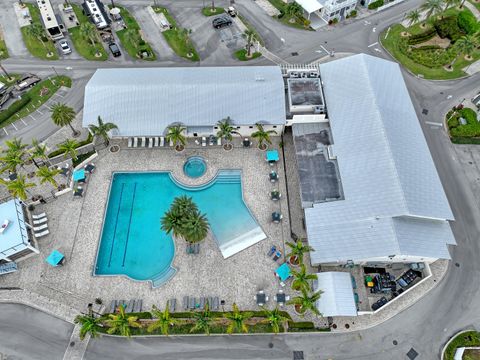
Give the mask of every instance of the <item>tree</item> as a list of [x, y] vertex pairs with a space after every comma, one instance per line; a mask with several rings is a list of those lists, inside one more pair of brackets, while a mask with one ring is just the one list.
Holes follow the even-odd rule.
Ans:
[[166, 136], [166, 139], [168, 142], [172, 142], [176, 150], [179, 151], [183, 150], [184, 147], [186, 143], [186, 139], [183, 133], [186, 129], [187, 128], [180, 126], [182, 125], [176, 125], [168, 127], [168, 132]]
[[109, 328], [107, 331], [108, 334], [118, 334], [129, 337], [131, 336], [131, 328], [140, 328], [141, 324], [137, 320], [139, 319], [135, 316], [130, 316], [126, 314], [124, 306], [119, 306], [117, 314], [109, 314], [108, 316], [109, 318], [105, 322]]
[[190, 197], [186, 195], [182, 195], [175, 198], [172, 204], [173, 208], [180, 213], [181, 216], [186, 216], [198, 210], [198, 207], [191, 197]]
[[95, 50], [97, 55], [99, 54], [98, 48], [96, 47], [96, 43], [98, 40], [98, 35], [97, 31], [95, 27], [92, 23], [88, 22], [85, 22], [80, 25], [79, 32], [82, 37], [90, 42], [92, 46]]
[[101, 322], [100, 318], [94, 317], [92, 313], [87, 315], [77, 315], [74, 320], [74, 324], [81, 324], [80, 333], [80, 339], [83, 340], [88, 333], [93, 338], [97, 337], [101, 328]]
[[459, 53], [462, 53], [470, 57], [471, 55], [475, 50], [478, 44], [478, 40], [476, 39], [475, 35], [465, 35], [467, 36], [463, 36], [455, 42], [455, 45], [454, 45]]
[[191, 29], [183, 28], [181, 31], [181, 36], [182, 36], [184, 41], [187, 46], [189, 45], [190, 39], [189, 35], [193, 32], [192, 31]]
[[64, 157], [65, 159], [68, 155], [74, 160], [76, 160], [78, 154], [77, 150], [78, 144], [75, 140], [67, 139], [66, 141], [58, 145], [58, 149], [64, 153]]
[[55, 168], [51, 169], [46, 166], [42, 166], [37, 170], [36, 174], [40, 179], [41, 184], [45, 184], [43, 183], [48, 182], [55, 188], [59, 187], [58, 186], [58, 184], [55, 179], [55, 176], [61, 173], [61, 171]]
[[28, 196], [26, 194], [30, 194], [27, 189], [30, 188], [37, 186], [33, 183], [27, 183], [24, 175], [19, 174], [15, 180], [10, 181], [6, 182], [2, 179], [0, 179], [1, 181], [0, 182], [5, 185], [12, 196], [18, 198], [22, 200], [26, 200]]
[[150, 325], [147, 329], [148, 332], [152, 332], [156, 330], [156, 329], [160, 329], [163, 335], [168, 335], [169, 331], [169, 327], [175, 324], [176, 320], [170, 317], [169, 308], [169, 304], [167, 300], [167, 304], [165, 309], [163, 312], [157, 309], [155, 305], [152, 308], [151, 312], [154, 318], [158, 319]]
[[203, 311], [199, 312], [192, 312], [193, 318], [195, 319], [195, 323], [193, 327], [191, 328], [190, 332], [201, 331], [203, 331], [205, 334], [210, 335], [210, 325], [212, 321], [208, 302], [207, 302], [204, 307]]
[[421, 6], [421, 10], [427, 11], [426, 12], [426, 17], [427, 19], [431, 17], [433, 15], [435, 15], [442, 12], [443, 10], [443, 0], [428, 0]]
[[315, 250], [310, 246], [303, 243], [302, 239], [298, 239], [294, 242], [286, 242], [286, 245], [290, 248], [290, 252], [285, 256], [290, 259], [290, 263], [294, 264], [303, 263], [303, 257], [306, 252], [310, 252]]
[[74, 137], [78, 136], [81, 133], [73, 128], [72, 123], [76, 116], [74, 109], [64, 104], [58, 103], [54, 103], [51, 108], [51, 118], [55, 125], [62, 127], [68, 125], [71, 129]]
[[309, 310], [320, 317], [321, 315], [320, 311], [316, 308], [316, 303], [320, 298], [322, 293], [321, 289], [315, 292], [310, 295], [305, 289], [301, 289], [302, 296], [296, 296], [286, 303], [289, 305], [294, 305], [297, 312], [303, 315]]
[[24, 162], [22, 156], [24, 154], [18, 151], [8, 151], [3, 153], [4, 154], [0, 157], [0, 161], [4, 164], [3, 165], [0, 171], [1, 172], [8, 170], [12, 172], [16, 173], [17, 166], [19, 166], [19, 165], [23, 167]]
[[137, 29], [131, 28], [127, 30], [124, 35], [126, 41], [132, 44], [137, 51], [139, 44], [141, 40], [141, 36], [139, 34]]
[[247, 52], [246, 56], [249, 57], [251, 57], [251, 48], [256, 35], [254, 31], [249, 29], [248, 29], [243, 33], [243, 37], [246, 39], [247, 43], [246, 48], [247, 48]]
[[15, 137], [11, 140], [7, 140], [6, 139], [5, 144], [7, 147], [7, 151], [10, 152], [17, 152], [23, 154], [27, 145], [22, 143], [22, 140]]
[[179, 212], [174, 209], [170, 208], [163, 216], [161, 219], [161, 229], [168, 234], [173, 233], [173, 236], [178, 237], [182, 236], [183, 222], [183, 218]]
[[292, 288], [293, 289], [297, 291], [302, 290], [310, 290], [310, 281], [315, 280], [318, 278], [316, 274], [308, 274], [306, 271], [306, 266], [302, 263], [299, 271], [293, 270], [292, 268], [291, 273], [293, 277]]
[[258, 147], [263, 150], [267, 147], [265, 143], [271, 144], [270, 134], [276, 134], [276, 130], [271, 130], [265, 131], [263, 125], [259, 123], [256, 124], [257, 129], [251, 136], [257, 140], [258, 142]]
[[43, 28], [41, 24], [37, 23], [34, 23], [26, 27], [26, 34], [40, 41], [45, 49], [45, 50], [49, 52], [46, 54], [51, 55], [52, 53], [47, 48], [44, 40], [45, 36], [45, 33]]
[[227, 334], [231, 334], [234, 332], [239, 332], [248, 333], [248, 325], [244, 322], [253, 316], [253, 312], [240, 312], [237, 305], [234, 302], [232, 308], [233, 311], [226, 314], [226, 318], [230, 320], [230, 323], [227, 328]]
[[211, 11], [214, 12], [215, 10], [215, 4], [214, 0], [212, 0], [211, 3]]
[[264, 308], [263, 309], [266, 314], [266, 319], [262, 321], [265, 323], [269, 323], [271, 326], [274, 333], [277, 334], [280, 330], [280, 325], [288, 320], [288, 318], [282, 315], [280, 310], [279, 310], [277, 306], [275, 309], [271, 310]]
[[116, 124], [110, 122], [104, 123], [100, 116], [98, 116], [97, 123], [98, 121], [98, 125], [94, 125], [94, 124], [89, 125], [89, 129], [92, 133], [95, 136], [99, 136], [103, 138], [105, 146], [109, 146], [109, 131], [110, 131], [114, 129], [118, 129], [117, 125], [114, 125]]
[[187, 242], [192, 243], [200, 242], [205, 239], [208, 234], [209, 224], [206, 215], [200, 213], [198, 210], [188, 215], [183, 224], [182, 231], [183, 236]]
[[286, 13], [291, 16], [296, 16], [300, 15], [302, 11], [302, 7], [296, 2], [290, 2], [286, 7]]
[[37, 168], [39, 167], [35, 160], [37, 158], [39, 158], [48, 163], [51, 164], [48, 157], [47, 153], [47, 149], [46, 145], [42, 144], [39, 143], [37, 139], [32, 139], [32, 147], [30, 150], [30, 158], [34, 163]]
[[421, 14], [419, 10], [417, 9], [411, 11], [406, 15], [406, 19], [408, 19], [408, 22], [410, 26], [411, 26], [419, 22], [421, 17]]
[[232, 147], [231, 142], [233, 139], [233, 135], [240, 135], [231, 124], [231, 120], [230, 117], [226, 117], [228, 118], [222, 120], [217, 123], [218, 128], [217, 137], [222, 138], [228, 143], [225, 145], [225, 149], [231, 149]]
[[449, 7], [453, 7], [459, 5], [461, 2], [461, 0], [443, 0], [445, 5], [444, 11], [448, 9]]

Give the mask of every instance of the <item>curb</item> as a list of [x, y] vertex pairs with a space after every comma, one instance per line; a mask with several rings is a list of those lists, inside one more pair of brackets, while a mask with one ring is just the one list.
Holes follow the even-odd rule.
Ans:
[[464, 333], [472, 331], [476, 331], [476, 330], [472, 328], [472, 329], [461, 330], [450, 337], [450, 338], [447, 342], [443, 347], [441, 352], [441, 356], [440, 359], [443, 360], [444, 360], [444, 354], [446, 349], [455, 338], [460, 335]]

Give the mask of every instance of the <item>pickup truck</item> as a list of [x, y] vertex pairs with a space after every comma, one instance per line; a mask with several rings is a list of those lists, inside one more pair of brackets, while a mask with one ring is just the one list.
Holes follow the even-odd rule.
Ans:
[[29, 73], [27, 73], [22, 76], [17, 82], [15, 86], [15, 90], [20, 91], [21, 91], [30, 87], [32, 87], [42, 80], [37, 76], [33, 74]]

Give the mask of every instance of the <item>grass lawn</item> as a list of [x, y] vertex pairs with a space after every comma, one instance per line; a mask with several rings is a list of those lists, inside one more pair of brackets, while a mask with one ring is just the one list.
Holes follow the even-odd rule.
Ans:
[[[424, 29], [419, 24], [406, 28], [400, 24], [395, 24], [390, 29], [390, 31], [386, 30], [382, 33], [380, 39], [382, 44], [393, 57], [414, 74], [418, 76], [422, 76], [427, 79], [445, 80], [458, 78], [466, 75], [462, 69], [473, 63], [480, 58], [480, 51], [478, 48], [472, 55], [472, 60], [468, 61], [461, 54], [454, 63], [452, 70], [448, 71], [442, 66], [431, 67], [418, 63], [406, 54], [404, 50], [407, 38], [401, 36], [401, 32], [407, 32], [414, 35], [424, 32], [433, 26], [428, 24]], [[455, 15], [459, 13], [459, 10], [451, 8], [442, 14], [445, 16]]]
[[[96, 46], [92, 46], [91, 42], [80, 35], [80, 27], [78, 26], [73, 28], [69, 29], [70, 37], [76, 50], [81, 56], [88, 60], [103, 61], [108, 60], [108, 55], [103, 46], [98, 40], [95, 45]], [[88, 17], [82, 13], [82, 10], [80, 6], [76, 4], [71, 4], [72, 7], [80, 24], [84, 23], [89, 21]], [[102, 55], [98, 57], [94, 55], [99, 52]]]
[[167, 9], [162, 7], [156, 7], [152, 7], [155, 12], [158, 13], [163, 12], [172, 27], [173, 28], [162, 32], [163, 35], [170, 46], [175, 53], [180, 56], [186, 59], [193, 61], [198, 61], [200, 60], [199, 56], [187, 34], [187, 42], [184, 35], [182, 34], [181, 29], [177, 25], [175, 19], [169, 14]]
[[279, 21], [288, 26], [294, 27], [299, 29], [308, 30], [314, 30], [309, 26], [305, 26], [304, 20], [306, 20], [305, 18], [296, 16], [287, 15], [286, 12], [287, 3], [282, 0], [267, 0], [282, 13], [278, 16], [275, 16]]
[[[26, 26], [20, 29], [26, 46], [32, 55], [41, 59], [48, 60], [58, 60], [58, 53], [56, 48], [52, 41], [46, 38], [46, 34], [45, 36], [43, 45], [39, 39], [32, 37], [28, 35], [26, 30]], [[28, 7], [33, 23], [37, 23], [43, 27], [40, 18], [40, 13], [37, 5], [31, 4], [24, 4]], [[50, 51], [53, 55], [50, 57], [46, 56]]]
[[241, 61], [246, 61], [251, 60], [257, 58], [261, 56], [261, 53], [259, 52], [255, 52], [251, 53], [251, 57], [249, 58], [247, 58], [246, 53], [247, 55], [247, 50], [245, 49], [242, 49], [238, 50], [234, 53], [236, 58]]
[[[5, 59], [9, 57], [8, 48], [7, 50], [6, 44], [3, 38], [0, 38], [0, 60], [3, 59]], [[0, 35], [3, 36], [3, 34]]]
[[[116, 33], [119, 38], [121, 43], [124, 48], [132, 58], [136, 58], [144, 60], [152, 61], [156, 60], [156, 56], [151, 47], [147, 42], [143, 40], [137, 45], [131, 42], [125, 34], [130, 29], [135, 29], [141, 38], [141, 29], [139, 25], [133, 16], [123, 7], [116, 5], [116, 7], [120, 9], [120, 14], [123, 19], [127, 29], [123, 29], [116, 32]], [[141, 51], [145, 51], [150, 55], [145, 58], [140, 58], [137, 54]]]
[[5, 83], [3, 84], [9, 85], [13, 84], [19, 77], [20, 79], [20, 74], [10, 73], [9, 74], [13, 79], [14, 80], [8, 79], [7, 79], [5, 75], [1, 75], [0, 78], [0, 82]]
[[460, 347], [476, 347], [480, 346], [480, 333], [473, 331], [469, 331], [455, 337], [445, 350], [444, 357], [445, 360], [453, 360], [455, 353], [456, 349]]
[[237, 14], [238, 17], [247, 28], [248, 29], [254, 32], [255, 36], [255, 39], [263, 46], [264, 46], [264, 42], [260, 35], [253, 26], [249, 23], [245, 17], [240, 14]]
[[215, 10], [213, 12], [211, 6], [210, 6], [202, 9], [202, 13], [203, 15], [209, 17], [207, 16], [212, 16], [221, 14], [225, 12], [225, 10], [224, 9], [220, 7], [216, 7], [214, 8]]
[[[3, 127], [24, 117], [28, 115], [44, 104], [47, 100], [51, 98], [56, 91], [62, 86], [71, 87], [72, 82], [70, 78], [65, 76], [55, 76], [50, 79], [46, 79], [42, 81], [33, 87], [26, 93], [30, 98], [30, 102], [24, 107], [20, 109], [8, 118], [3, 121], [0, 126]], [[44, 88], [47, 88], [49, 91], [43, 94]]]

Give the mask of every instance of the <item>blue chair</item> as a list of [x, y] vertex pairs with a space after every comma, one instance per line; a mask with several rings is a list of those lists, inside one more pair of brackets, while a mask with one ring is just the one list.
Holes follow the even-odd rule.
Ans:
[[275, 253], [276, 249], [275, 245], [274, 247], [273, 245], [272, 247], [268, 253], [269, 258], [270, 257]]

